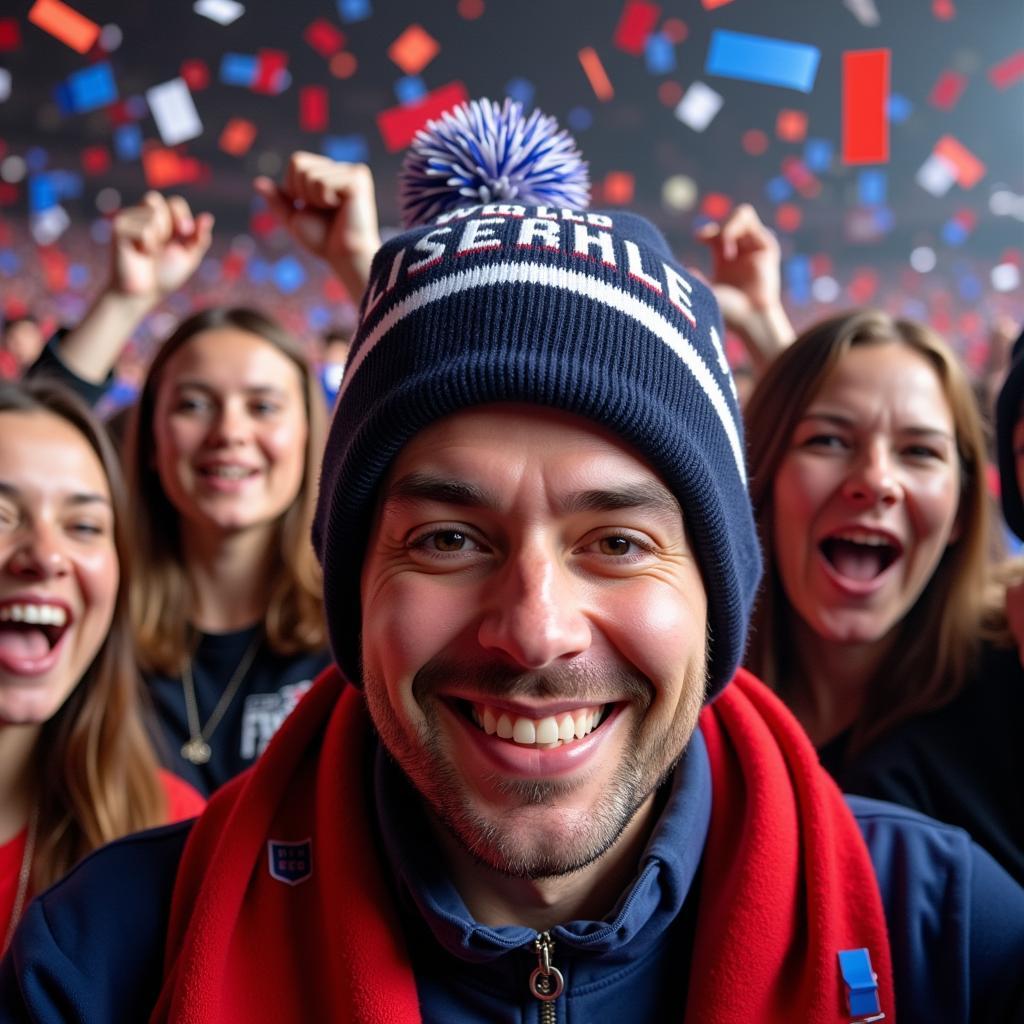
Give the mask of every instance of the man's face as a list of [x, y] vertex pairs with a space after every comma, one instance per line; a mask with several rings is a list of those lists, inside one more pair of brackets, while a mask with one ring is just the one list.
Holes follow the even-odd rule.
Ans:
[[369, 708], [384, 743], [439, 818], [470, 853], [495, 870], [518, 876], [541, 877], [567, 873], [594, 861], [614, 843], [679, 757], [697, 722], [705, 687], [707, 605], [705, 591], [677, 501], [652, 469], [612, 436], [582, 418], [528, 406], [505, 405], [460, 412], [425, 429], [404, 448], [385, 481], [361, 579], [363, 674]]

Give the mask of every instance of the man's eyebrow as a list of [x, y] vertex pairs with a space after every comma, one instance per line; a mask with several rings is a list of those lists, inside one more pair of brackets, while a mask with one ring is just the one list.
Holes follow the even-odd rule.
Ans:
[[[80, 505], [99, 503], [110, 506], [112, 501], [102, 493], [83, 491], [73, 493], [64, 498], [65, 504]], [[0, 496], [16, 500], [22, 496], [22, 490], [15, 485], [0, 479]]]
[[671, 492], [661, 485], [652, 482], [634, 484], [606, 489], [591, 489], [570, 494], [562, 503], [563, 511], [567, 514], [586, 512], [607, 512], [630, 509], [650, 511], [668, 518], [678, 519], [681, 515], [680, 505]]
[[421, 472], [412, 472], [394, 483], [387, 490], [383, 497], [383, 504], [408, 501], [432, 501], [437, 503], [476, 508], [497, 508], [500, 502], [494, 494], [479, 486], [462, 480], [435, 476]]

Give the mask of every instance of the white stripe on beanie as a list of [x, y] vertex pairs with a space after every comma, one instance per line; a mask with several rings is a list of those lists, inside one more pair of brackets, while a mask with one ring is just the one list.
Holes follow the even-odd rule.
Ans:
[[337, 397], [341, 400], [366, 357], [372, 352], [378, 342], [402, 320], [429, 305], [473, 288], [505, 284], [531, 284], [554, 288], [579, 294], [590, 300], [607, 306], [635, 320], [660, 340], [679, 357], [699, 385], [718, 417], [729, 441], [740, 478], [746, 485], [746, 472], [742, 445], [737, 427], [719, 382], [698, 351], [662, 314], [635, 296], [600, 278], [549, 264], [505, 262], [471, 268], [433, 279], [421, 288], [408, 294], [383, 316], [365, 337], [350, 361]]

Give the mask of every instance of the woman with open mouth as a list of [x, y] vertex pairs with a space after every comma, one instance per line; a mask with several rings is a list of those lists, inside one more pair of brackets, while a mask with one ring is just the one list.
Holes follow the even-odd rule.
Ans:
[[140, 707], [141, 682], [137, 671], [128, 613], [127, 530], [124, 487], [117, 458], [104, 432], [81, 403], [56, 385], [37, 381], [23, 384], [0, 383], [0, 925], [5, 949], [28, 900], [67, 873], [78, 860], [104, 843], [134, 831], [190, 817], [202, 809], [204, 800], [185, 782], [160, 769], [143, 724]]
[[1024, 882], [1024, 811], [1018, 789], [1024, 770], [1018, 737], [1024, 722], [1024, 692], [1016, 653], [999, 618], [1003, 603], [990, 582], [989, 522], [992, 511], [985, 487], [986, 451], [976, 402], [956, 356], [931, 329], [869, 309], [834, 318], [809, 329], [771, 364], [745, 409], [753, 499], [768, 568], [752, 626], [747, 666], [781, 693], [817, 745], [824, 764], [846, 790], [899, 802], [965, 828], [1017, 878]]
[[164, 763], [206, 795], [251, 764], [328, 660], [317, 567], [310, 539], [316, 477], [327, 423], [320, 387], [297, 340], [270, 318], [252, 309], [213, 307], [186, 319], [160, 347], [151, 365], [126, 434], [125, 457], [135, 516], [135, 553], [138, 580], [132, 604], [137, 637], [157, 717]]

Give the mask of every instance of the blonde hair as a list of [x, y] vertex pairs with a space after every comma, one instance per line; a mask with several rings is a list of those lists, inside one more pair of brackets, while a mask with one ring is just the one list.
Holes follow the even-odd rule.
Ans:
[[989, 568], [991, 504], [985, 481], [986, 451], [984, 433], [974, 394], [955, 354], [931, 328], [869, 308], [837, 316], [808, 329], [770, 365], [751, 397], [745, 411], [752, 499], [765, 556], [765, 580], [754, 612], [747, 665], [773, 688], [783, 691], [799, 685], [793, 654], [793, 611], [783, 590], [773, 555], [773, 481], [789, 448], [795, 427], [825, 380], [853, 346], [899, 342], [923, 356], [935, 370], [953, 418], [960, 469], [960, 492], [957, 539], [947, 547], [935, 571], [912, 608], [895, 627], [900, 634], [872, 682], [853, 730], [848, 750], [851, 755], [902, 720], [940, 706], [952, 699], [965, 685], [993, 599]]
[[119, 564], [119, 582], [111, 625], [93, 661], [59, 710], [42, 726], [35, 749], [38, 841], [32, 865], [32, 891], [39, 892], [64, 876], [79, 859], [115, 838], [166, 822], [166, 797], [158, 775], [158, 764], [142, 720], [142, 692], [128, 611], [131, 572], [125, 488], [117, 455], [107, 435], [80, 400], [55, 383], [44, 380], [0, 384], [0, 411], [30, 414], [44, 413], [59, 417], [75, 429], [99, 459], [108, 484], [114, 516], [113, 541]]
[[153, 422], [157, 393], [166, 364], [178, 350], [203, 331], [227, 327], [250, 333], [271, 344], [297, 367], [302, 381], [308, 428], [303, 479], [298, 493], [279, 521], [275, 544], [275, 563], [266, 581], [267, 599], [263, 625], [269, 648], [283, 655], [318, 649], [326, 644], [320, 573], [311, 541], [311, 527], [316, 501], [316, 485], [326, 433], [326, 412], [320, 387], [298, 342], [271, 318], [251, 309], [214, 307], [187, 318], [159, 349], [148, 371], [141, 395], [130, 419], [125, 440], [125, 462], [135, 521], [136, 584], [132, 596], [132, 616], [144, 668], [170, 675], [180, 674], [188, 658], [191, 638], [186, 612], [191, 602], [180, 540], [178, 512], [166, 495], [156, 470]]

